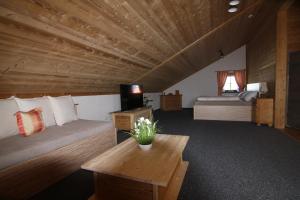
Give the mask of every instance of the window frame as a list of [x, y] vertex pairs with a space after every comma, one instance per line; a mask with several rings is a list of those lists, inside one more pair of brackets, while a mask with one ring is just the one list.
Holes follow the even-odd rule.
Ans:
[[[235, 90], [225, 90], [224, 88], [226, 84], [226, 82], [229, 77], [233, 77], [234, 80], [236, 84], [238, 87], [234, 74], [228, 74], [228, 77], [227, 75], [225, 83], [222, 89], [222, 93], [225, 94], [232, 94], [239, 93], [239, 88], [237, 87], [237, 89]], [[231, 88], [232, 86], [232, 82], [231, 84], [232, 79], [230, 79], [230, 89], [233, 89]]]

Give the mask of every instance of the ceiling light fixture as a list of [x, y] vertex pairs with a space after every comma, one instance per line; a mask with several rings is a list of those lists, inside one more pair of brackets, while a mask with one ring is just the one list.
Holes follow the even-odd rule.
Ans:
[[230, 6], [228, 10], [229, 13], [233, 13], [238, 11], [238, 8], [235, 6]]
[[229, 3], [229, 5], [234, 6], [238, 5], [240, 2], [240, 0], [230, 0]]

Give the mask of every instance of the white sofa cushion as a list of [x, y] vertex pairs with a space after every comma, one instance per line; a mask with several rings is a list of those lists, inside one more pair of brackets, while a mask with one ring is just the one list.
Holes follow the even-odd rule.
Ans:
[[110, 122], [106, 122], [86, 120], [79, 120], [68, 123], [61, 127], [57, 126], [52, 126], [46, 129], [40, 134], [35, 134], [29, 137], [21, 137], [17, 135], [0, 140], [0, 170], [5, 168], [34, 158], [65, 146], [89, 137], [111, 134], [111, 129], [115, 126]]
[[52, 126], [56, 124], [54, 116], [49, 99], [46, 97], [42, 97], [38, 98], [26, 99], [15, 98], [21, 112], [27, 112], [35, 108], [36, 108], [40, 107], [42, 110], [42, 116], [46, 127]]
[[15, 113], [19, 111], [18, 105], [14, 99], [2, 99], [4, 100], [0, 100], [0, 139], [19, 134], [18, 133], [18, 128]]
[[58, 97], [48, 97], [48, 98], [50, 101], [51, 106], [54, 113], [56, 124], [57, 122], [57, 125], [61, 126], [66, 123], [69, 122], [73, 121], [78, 119], [76, 113], [75, 106], [73, 100], [71, 96], [62, 96]]

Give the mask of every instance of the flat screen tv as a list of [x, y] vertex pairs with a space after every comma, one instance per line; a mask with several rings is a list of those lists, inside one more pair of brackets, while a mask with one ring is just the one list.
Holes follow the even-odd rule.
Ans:
[[143, 86], [138, 84], [121, 84], [120, 87], [121, 105], [121, 110], [124, 111], [134, 109], [139, 107], [143, 107]]

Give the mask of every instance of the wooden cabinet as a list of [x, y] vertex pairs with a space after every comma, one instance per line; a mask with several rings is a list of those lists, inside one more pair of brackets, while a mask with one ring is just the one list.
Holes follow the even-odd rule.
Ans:
[[128, 130], [128, 131], [134, 128], [134, 124], [137, 120], [138, 118], [142, 117], [150, 119], [152, 116], [152, 109], [147, 107], [142, 107], [144, 108], [139, 108], [131, 110], [120, 112], [116, 112], [112, 113], [113, 121], [116, 128], [122, 130]]
[[255, 123], [256, 121], [257, 125], [266, 124], [271, 127], [272, 125], [273, 127], [273, 116], [274, 106], [274, 102], [272, 98], [258, 98], [256, 102], [255, 117]]
[[176, 110], [181, 110], [182, 108], [182, 95], [161, 95], [160, 98], [161, 110], [167, 111]]

